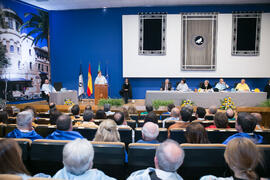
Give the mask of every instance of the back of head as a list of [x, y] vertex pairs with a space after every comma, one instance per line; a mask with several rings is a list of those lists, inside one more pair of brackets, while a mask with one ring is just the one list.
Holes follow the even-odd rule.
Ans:
[[234, 138], [227, 144], [226, 149], [224, 155], [226, 161], [230, 168], [234, 171], [238, 171], [242, 172], [243, 175], [247, 177], [246, 179], [250, 180], [257, 179], [257, 176], [254, 170], [257, 166], [260, 161], [261, 163], [261, 155], [255, 144], [249, 139], [247, 138]]
[[145, 116], [144, 123], [148, 122], [152, 122], [158, 124], [158, 118], [155, 113], [156, 112], [151, 111], [153, 112], [150, 112]]
[[227, 128], [228, 126], [228, 118], [225, 113], [219, 112], [217, 112], [214, 117], [214, 122], [217, 128]]
[[17, 114], [19, 115], [16, 116], [16, 120], [17, 126], [19, 129], [25, 129], [29, 128], [32, 124], [33, 117], [33, 113], [32, 112], [27, 110], [28, 111], [23, 111]]
[[93, 112], [90, 110], [85, 110], [83, 115], [83, 119], [84, 121], [88, 121], [88, 122], [92, 120], [94, 116]]
[[148, 123], [145, 123], [142, 129], [142, 135], [144, 140], [147, 141], [155, 140], [158, 137], [159, 133], [159, 128], [157, 124], [150, 122], [146, 122]]
[[56, 110], [52, 110], [51, 112], [50, 110], [50, 124], [52, 125], [56, 125], [56, 122], [59, 116], [63, 115], [62, 114], [60, 111]]
[[7, 110], [8, 116], [13, 116], [14, 115], [13, 108], [8, 106], [8, 107], [5, 108], [6, 112]]
[[262, 121], [262, 115], [259, 113], [251, 113], [251, 115], [255, 117], [257, 121], [257, 124], [260, 124]]
[[28, 111], [32, 112], [34, 117], [36, 117], [37, 113], [36, 114], [36, 109], [34, 107], [30, 106], [28, 106], [24, 107], [25, 108], [21, 111]]
[[236, 129], [239, 131], [243, 130], [242, 131], [242, 132], [247, 133], [252, 133], [254, 130], [256, 126], [257, 122], [256, 118], [249, 113], [243, 112], [239, 112], [241, 113], [238, 113]]
[[80, 175], [84, 173], [88, 170], [92, 168], [94, 155], [94, 151], [93, 147], [91, 143], [85, 139], [77, 139], [75, 140], [70, 142], [65, 145], [63, 151], [63, 163], [68, 172], [75, 175]]
[[192, 114], [192, 110], [191, 112], [190, 108], [189, 108], [185, 106], [183, 107], [182, 107], [180, 111], [181, 119], [186, 122], [191, 120]]
[[230, 108], [226, 110], [226, 116], [230, 119], [234, 118], [235, 114], [233, 110]]
[[169, 139], [168, 139], [162, 143], [158, 146], [156, 151], [155, 158], [157, 158], [157, 164], [155, 161], [156, 168], [160, 169], [167, 172], [176, 172], [178, 168], [182, 165], [184, 158], [185, 155], [184, 152], [180, 146], [176, 141]]
[[206, 114], [206, 112], [205, 108], [201, 107], [197, 107], [196, 113], [199, 119], [200, 118], [204, 118]]
[[197, 122], [195, 122], [190, 124], [189, 124], [186, 129], [185, 136], [188, 144], [189, 143], [195, 143], [199, 144], [199, 143], [203, 144], [205, 143], [209, 143], [209, 142], [208, 138], [207, 133], [203, 125]]
[[129, 115], [128, 109], [126, 107], [122, 107], [121, 109], [121, 113], [122, 111], [124, 115], [124, 120], [130, 120], [131, 119]]
[[131, 114], [137, 114], [137, 110], [135, 106], [133, 105], [132, 105], [128, 107], [128, 113]]
[[124, 121], [124, 113], [122, 112], [116, 112], [113, 117], [113, 118], [117, 125], [122, 125]]
[[66, 131], [70, 130], [72, 124], [71, 124], [72, 122], [70, 117], [66, 115], [63, 115], [59, 116], [56, 122], [57, 129], [62, 131]]
[[171, 116], [177, 118], [179, 117], [180, 113], [179, 109], [175, 107], [175, 109], [174, 107], [171, 111]]
[[0, 142], [0, 166], [0, 174], [29, 174], [22, 161], [22, 153], [21, 149], [16, 141], [12, 139], [1, 139]]
[[8, 121], [8, 115], [7, 111], [3, 110], [5, 111], [0, 111], [0, 122], [7, 123]]
[[153, 106], [151, 105], [146, 105], [146, 110], [148, 113], [153, 111]]
[[120, 140], [120, 136], [117, 128], [117, 124], [112, 120], [107, 119], [109, 120], [104, 120], [99, 126], [95, 136], [94, 141], [111, 142], [119, 142]]
[[172, 109], [176, 107], [175, 106], [174, 104], [169, 104], [167, 107], [168, 112], [171, 112]]
[[85, 110], [92, 110], [92, 106], [90, 105], [86, 105], [85, 108]]
[[111, 104], [104, 104], [104, 111], [106, 112], [110, 111], [111, 106], [109, 105]]
[[106, 114], [104, 110], [97, 110], [96, 112], [95, 119], [106, 119], [107, 118]]
[[209, 113], [212, 114], [216, 114], [217, 112], [217, 107], [215, 106], [210, 106], [209, 109]]
[[78, 104], [77, 104], [73, 105], [73, 107], [71, 109], [71, 113], [74, 115], [79, 115], [80, 111], [80, 108]]
[[56, 107], [55, 102], [54, 104], [53, 102], [49, 104], [49, 108], [50, 110], [55, 109], [56, 109]]

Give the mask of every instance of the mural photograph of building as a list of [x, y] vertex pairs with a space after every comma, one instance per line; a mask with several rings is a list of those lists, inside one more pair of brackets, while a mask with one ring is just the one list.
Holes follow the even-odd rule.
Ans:
[[34, 42], [34, 38], [31, 36], [29, 36], [25, 33], [21, 33], [21, 27], [24, 23], [22, 19], [18, 16], [16, 12], [10, 9], [2, 9], [4, 16], [3, 20], [5, 24], [5, 27], [0, 26], [0, 42], [5, 46], [6, 50], [6, 57], [8, 60], [8, 64], [3, 65], [0, 69], [0, 79], [1, 83], [9, 84], [7, 89], [3, 89], [4, 86], [1, 85], [1, 94], [3, 97], [7, 93], [9, 97], [22, 97], [26, 99], [40, 98], [40, 88], [42, 81], [45, 77], [50, 79], [51, 75], [50, 61], [48, 54], [48, 46], [40, 47], [36, 46]]

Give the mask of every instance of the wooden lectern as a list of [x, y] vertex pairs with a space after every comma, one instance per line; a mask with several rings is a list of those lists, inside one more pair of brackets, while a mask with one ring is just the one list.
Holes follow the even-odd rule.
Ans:
[[101, 84], [95, 84], [95, 105], [97, 105], [100, 98], [101, 99], [107, 99], [108, 97], [108, 86], [106, 83], [105, 85]]

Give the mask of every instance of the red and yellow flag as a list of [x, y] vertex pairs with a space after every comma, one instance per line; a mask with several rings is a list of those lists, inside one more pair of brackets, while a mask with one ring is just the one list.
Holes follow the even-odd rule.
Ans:
[[87, 95], [90, 96], [92, 95], [93, 91], [92, 81], [91, 68], [89, 63], [88, 77], [87, 91]]

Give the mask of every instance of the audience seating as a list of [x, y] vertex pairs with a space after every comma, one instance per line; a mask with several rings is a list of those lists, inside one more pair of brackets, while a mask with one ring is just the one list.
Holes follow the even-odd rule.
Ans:
[[[206, 121], [202, 121], [201, 124], [205, 127], [207, 127], [214, 124], [214, 121], [212, 120], [204, 120]], [[235, 128], [235, 121], [229, 121], [228, 125], [230, 126], [228, 127]]]
[[238, 132], [234, 129], [208, 129], [207, 132], [209, 141], [212, 143], [222, 143], [230, 136]]
[[120, 136], [121, 142], [123, 142], [127, 145], [130, 143], [132, 143], [132, 128], [128, 127], [119, 127], [118, 129]]
[[264, 144], [270, 144], [270, 129], [266, 130], [262, 130], [264, 131], [260, 130], [255, 130], [255, 133], [260, 135], [264, 137]]
[[169, 115], [171, 114], [161, 114], [160, 116], [160, 120], [163, 120], [171, 116]]
[[4, 124], [0, 124], [0, 137], [4, 137], [5, 133], [5, 131], [6, 125]]
[[49, 118], [37, 118], [39, 119], [35, 119], [34, 122], [37, 124], [43, 124], [47, 125], [51, 123], [50, 122]]
[[181, 144], [182, 143], [186, 143], [185, 133], [185, 129], [183, 128], [174, 128], [176, 129], [171, 129], [170, 132], [170, 139], [172, 139], [176, 141]]
[[138, 119], [138, 114], [130, 114], [130, 117], [131, 119], [136, 121], [137, 123]]
[[134, 120], [126, 120], [128, 126], [129, 126], [133, 129], [137, 128], [136, 127], [136, 121]]
[[205, 120], [214, 120], [214, 115], [206, 115], [205, 118]]
[[[144, 123], [144, 120], [139, 120], [138, 123], [138, 127], [143, 127]], [[158, 120], [158, 125], [161, 129], [163, 125], [161, 120]]]
[[56, 126], [54, 125], [49, 126], [47, 125], [38, 125], [35, 129], [38, 134], [45, 138], [46, 137], [50, 134], [56, 130]]
[[97, 129], [98, 128], [94, 128], [80, 127], [73, 127], [73, 131], [77, 131], [85, 138], [89, 140], [93, 140], [95, 136]]
[[226, 146], [221, 144], [180, 144], [183, 149], [185, 153], [185, 157], [184, 162], [180, 168], [179, 167], [178, 172], [183, 178], [184, 179], [198, 179], [202, 176], [211, 174], [212, 175], [221, 176], [228, 169], [224, 158], [224, 153]]
[[167, 120], [169, 121], [165, 121], [165, 125], [164, 128], [168, 128], [172, 125], [175, 124], [176, 121], [172, 120]]
[[9, 124], [16, 124], [16, 117], [9, 117], [6, 123]]
[[51, 115], [47, 112], [42, 112], [44, 113], [40, 113], [39, 112], [38, 117], [43, 118], [49, 118], [50, 116]]
[[257, 145], [257, 146], [260, 150], [263, 156], [263, 165], [259, 165], [257, 169], [256, 169], [258, 173], [261, 177], [268, 177], [269, 179], [270, 175], [270, 163], [269, 158], [270, 160], [270, 146], [269, 144], [267, 145]]
[[14, 130], [17, 126], [16, 124], [7, 124], [7, 126], [5, 128], [4, 132], [5, 132], [4, 136], [5, 136], [10, 132]]
[[154, 167], [154, 160], [156, 148], [160, 144], [151, 144], [137, 143], [133, 143], [128, 145], [128, 174], [129, 174], [137, 170], [144, 169], [150, 167]]
[[[162, 142], [166, 140], [168, 136], [167, 129], [165, 128], [159, 128], [159, 134], [157, 140], [160, 142]], [[135, 142], [136, 142], [141, 139], [142, 139], [142, 131], [141, 133], [142, 128], [136, 128], [135, 131]]]

